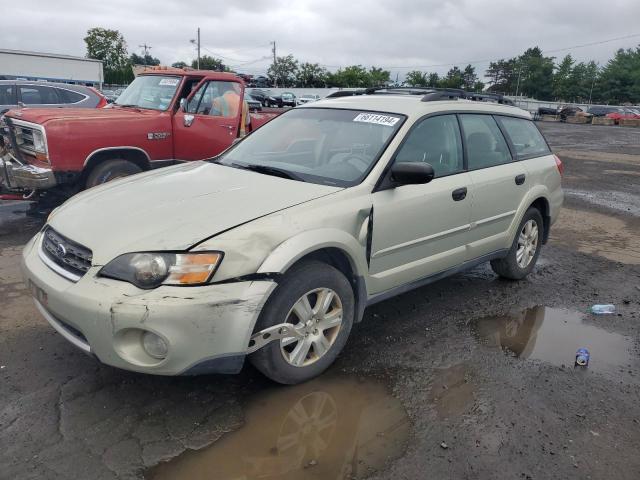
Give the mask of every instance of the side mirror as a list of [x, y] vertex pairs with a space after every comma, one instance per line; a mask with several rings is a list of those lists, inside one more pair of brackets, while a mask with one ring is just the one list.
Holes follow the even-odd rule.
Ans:
[[422, 162], [400, 162], [394, 164], [391, 169], [391, 179], [395, 182], [397, 186], [413, 184], [425, 184], [433, 180], [435, 174], [433, 168], [430, 164]]

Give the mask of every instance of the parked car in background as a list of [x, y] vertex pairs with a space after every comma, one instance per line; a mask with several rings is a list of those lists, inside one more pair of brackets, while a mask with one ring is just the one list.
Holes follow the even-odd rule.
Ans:
[[114, 91], [112, 90], [102, 90], [102, 93], [105, 97], [109, 103], [113, 103], [116, 99], [117, 97]]
[[249, 110], [253, 112], [261, 111], [262, 109], [262, 103], [249, 94], [245, 94], [245, 100], [249, 106]]
[[607, 113], [605, 116], [614, 120], [617, 125], [621, 119], [640, 119], [640, 112], [636, 109], [631, 108], [627, 107], [619, 107], [613, 112]]
[[569, 106], [564, 106], [560, 108], [557, 114], [562, 122], [566, 121], [568, 117], [579, 116], [587, 117], [591, 117], [592, 115], [586, 112], [582, 108], [572, 105], [567, 105]]
[[610, 113], [615, 112], [617, 111], [618, 107], [606, 106], [592, 106], [587, 109], [587, 112], [596, 117], [603, 117]]
[[321, 98], [319, 95], [315, 94], [303, 94], [297, 98], [297, 103], [298, 105], [302, 105], [308, 103], [314, 102], [320, 99]]
[[[246, 357], [267, 377], [284, 384], [297, 384], [325, 372], [343, 349], [355, 323], [362, 321], [366, 307], [485, 262], [501, 277], [520, 281], [532, 271], [563, 203], [561, 184], [562, 166], [525, 110], [486, 101], [455, 100], [447, 90], [411, 95], [392, 92], [311, 103], [285, 112], [209, 161], [187, 163], [124, 179], [82, 193], [52, 212], [45, 225], [24, 248], [22, 269], [40, 312], [57, 332], [82, 351], [111, 366], [150, 374], [169, 375], [240, 372]], [[356, 329], [356, 335], [366, 335], [366, 326]]]
[[290, 92], [284, 92], [280, 95], [282, 104], [281, 106], [286, 106], [295, 107], [296, 105], [296, 97], [294, 93]]
[[268, 98], [271, 96], [271, 92], [267, 90], [259, 89], [255, 88], [248, 91], [249, 95], [260, 102], [264, 107], [268, 106]]
[[47, 82], [38, 82], [14, 80], [0, 80], [0, 114], [12, 109], [21, 107], [42, 108], [100, 108], [106, 106], [108, 102], [105, 96], [92, 87], [70, 84]]

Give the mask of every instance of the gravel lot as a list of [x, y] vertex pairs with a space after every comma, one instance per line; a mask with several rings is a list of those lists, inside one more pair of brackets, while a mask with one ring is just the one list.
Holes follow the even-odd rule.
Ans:
[[[21, 247], [43, 222], [25, 216], [26, 203], [0, 203], [0, 479], [92, 479], [137, 478], [208, 479], [267, 478], [520, 479], [640, 479], [640, 157], [640, 129], [545, 123], [540, 127], [565, 164], [566, 204], [534, 273], [524, 282], [500, 281], [486, 265], [369, 308], [363, 322], [355, 327], [344, 353], [326, 375], [304, 386], [276, 387], [247, 366], [241, 375], [168, 378], [144, 376], [103, 366], [73, 348], [47, 325], [37, 312], [18, 274]], [[594, 303], [615, 303], [618, 314], [598, 317], [584, 313]], [[587, 369], [572, 367], [577, 346], [589, 347], [592, 361]]]

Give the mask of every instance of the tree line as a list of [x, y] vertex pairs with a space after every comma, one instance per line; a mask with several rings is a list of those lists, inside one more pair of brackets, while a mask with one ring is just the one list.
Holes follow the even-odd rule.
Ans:
[[[423, 87], [458, 88], [479, 92], [486, 91], [511, 95], [522, 95], [540, 100], [583, 103], [587, 102], [620, 104], [625, 103], [640, 104], [640, 46], [633, 49], [621, 49], [601, 68], [594, 61], [578, 62], [569, 54], [558, 60], [554, 57], [544, 55], [539, 47], [528, 48], [522, 55], [490, 62], [484, 74], [484, 83], [479, 77], [474, 66], [470, 64], [463, 68], [454, 65], [445, 75], [414, 70], [407, 73], [401, 84], [406, 86]], [[267, 75], [272, 83], [280, 87], [358, 87], [362, 88], [392, 85], [391, 72], [383, 68], [372, 66], [368, 68], [358, 64], [331, 71], [319, 64], [300, 61], [291, 55], [277, 57], [268, 69]], [[91, 28], [84, 39], [87, 49], [87, 57], [103, 60], [105, 84], [126, 84], [133, 80], [132, 65], [160, 65], [160, 60], [148, 54], [143, 55], [128, 54], [126, 41], [119, 31], [100, 28]], [[231, 71], [221, 59], [205, 55], [200, 58], [200, 69], [220, 71]], [[197, 60], [188, 63], [181, 61], [173, 63], [172, 67], [183, 68], [189, 66], [197, 68]]]

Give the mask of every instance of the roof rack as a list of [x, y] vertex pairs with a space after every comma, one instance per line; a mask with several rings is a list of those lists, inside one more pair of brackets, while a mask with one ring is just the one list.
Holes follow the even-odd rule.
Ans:
[[376, 87], [358, 91], [353, 95], [372, 94], [393, 94], [416, 95], [422, 95], [421, 101], [425, 102], [463, 99], [484, 102], [490, 102], [509, 105], [514, 105], [514, 103], [500, 94], [492, 93], [479, 93], [466, 91], [462, 89], [450, 88], [414, 87]]

